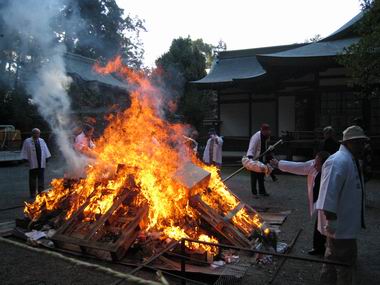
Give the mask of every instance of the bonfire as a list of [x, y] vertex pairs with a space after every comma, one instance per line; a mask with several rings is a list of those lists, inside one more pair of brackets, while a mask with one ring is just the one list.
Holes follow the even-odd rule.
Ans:
[[[224, 184], [216, 167], [203, 164], [189, 149], [183, 139], [188, 135], [188, 125], [167, 122], [161, 112], [166, 101], [161, 89], [155, 87], [147, 77], [123, 65], [121, 58], [117, 57], [105, 66], [96, 65], [93, 69], [102, 74], [111, 73], [125, 79], [130, 89], [130, 106], [122, 112], [108, 117], [109, 124], [96, 142], [95, 159], [87, 166], [85, 178], [67, 182], [66, 178], [54, 179], [51, 183], [51, 190], [38, 195], [33, 203], [26, 203], [24, 211], [26, 216], [35, 222], [50, 214], [59, 212], [57, 241], [62, 241], [58, 234], [69, 236], [72, 240], [91, 240], [99, 243], [107, 241], [117, 243], [124, 234], [130, 236], [123, 238], [122, 243], [128, 243], [125, 250], [132, 244], [152, 235], [162, 241], [177, 241], [185, 238], [216, 243], [222, 241], [241, 246], [253, 246], [252, 237], [254, 232], [264, 235], [270, 234], [258, 213], [240, 201]], [[217, 248], [213, 246], [188, 242], [186, 246], [190, 250], [207, 252], [213, 255], [217, 254]], [[184, 180], [198, 176], [190, 186]], [[132, 223], [134, 228], [128, 228]], [[107, 226], [107, 230], [100, 229]], [[64, 241], [71, 241], [67, 237]], [[68, 232], [69, 226], [73, 228]]]

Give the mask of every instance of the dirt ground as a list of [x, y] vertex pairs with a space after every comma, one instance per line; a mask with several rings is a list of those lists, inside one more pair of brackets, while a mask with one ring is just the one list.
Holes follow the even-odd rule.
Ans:
[[[81, 266], [75, 265], [41, 253], [37, 253], [2, 242], [0, 242], [0, 284], [111, 284], [119, 280], [115, 277]], [[227, 184], [242, 200], [254, 207], [267, 207], [292, 211], [281, 228], [279, 240], [289, 243], [294, 237], [299, 229], [303, 230], [291, 253], [295, 255], [306, 256], [311, 246], [313, 224], [307, 212], [306, 183], [306, 178], [292, 175], [278, 175], [279, 180], [275, 182], [267, 179], [266, 186], [271, 197], [254, 199], [250, 193], [249, 174], [245, 172], [229, 180]], [[380, 243], [378, 242], [380, 233], [380, 225], [378, 221], [380, 214], [380, 180], [372, 180], [367, 185], [367, 196], [366, 219], [367, 229], [363, 231], [358, 241], [359, 254], [358, 263], [358, 284], [376, 284], [380, 277]], [[3, 211], [2, 209], [22, 205], [23, 201], [28, 200], [27, 176], [28, 170], [25, 164], [8, 164], [0, 166], [0, 222], [8, 221], [23, 215], [21, 208]], [[298, 261], [287, 260], [276, 280], [273, 284], [318, 284], [320, 264]], [[259, 284], [267, 284], [272, 277], [275, 266], [264, 266], [251, 266], [240, 283]], [[63, 162], [58, 159], [53, 159], [48, 165], [46, 176], [46, 182], [55, 177], [61, 177], [63, 173]], [[130, 270], [118, 265], [99, 262], [101, 264], [123, 272]], [[223, 178], [233, 172], [236, 168], [224, 168], [222, 172]], [[154, 278], [151, 273], [144, 272], [140, 274], [146, 278]], [[220, 284], [233, 284], [227, 280], [220, 280]], [[173, 283], [178, 283], [176, 279], [168, 279]], [[279, 261], [274, 259], [275, 265]], [[93, 263], [95, 260], [86, 260]], [[120, 284], [127, 284], [125, 281]]]

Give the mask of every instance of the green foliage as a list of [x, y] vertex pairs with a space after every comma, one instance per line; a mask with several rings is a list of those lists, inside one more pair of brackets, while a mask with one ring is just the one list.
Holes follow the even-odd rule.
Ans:
[[70, 51], [92, 58], [96, 58], [109, 59], [117, 54], [121, 55], [129, 65], [138, 68], [142, 65], [142, 59], [144, 51], [139, 36], [140, 32], [145, 31], [144, 21], [137, 17], [125, 16], [123, 9], [119, 8], [115, 0], [70, 0], [69, 4], [62, 11], [56, 22], [56, 29]]
[[198, 80], [206, 76], [206, 68], [211, 65], [211, 60], [215, 50], [214, 46], [204, 43], [202, 39], [198, 39], [194, 41], [189, 37], [185, 38], [180, 38], [173, 40], [168, 52], [164, 54], [156, 60], [156, 64], [159, 70], [162, 70], [161, 75], [168, 92], [177, 96], [178, 107], [177, 112], [180, 117], [184, 118], [184, 121], [192, 125], [198, 129], [201, 128], [203, 120], [210, 111], [212, 104], [212, 93], [208, 91], [202, 91], [194, 89], [188, 82]]
[[346, 67], [354, 80], [354, 84], [358, 86], [361, 92], [362, 97], [366, 98], [370, 98], [374, 96], [378, 96], [380, 93], [379, 85], [380, 81], [380, 0], [363, 0], [362, 4], [364, 15], [356, 30], [361, 37], [359, 42], [347, 48], [342, 56], [339, 57], [338, 61]]
[[168, 52], [164, 54], [156, 60], [156, 65], [161, 68], [166, 72], [179, 72], [183, 76], [186, 81], [191, 81], [199, 79], [206, 75], [206, 61], [205, 57], [191, 39], [190, 37], [186, 38], [181, 38], [182, 37], [173, 40]]
[[202, 39], [198, 39], [194, 41], [193, 40], [193, 45], [197, 47], [200, 52], [202, 53], [206, 60], [206, 67], [207, 69], [211, 68], [214, 59], [220, 51], [223, 51], [227, 49], [226, 43], [224, 41], [220, 40], [216, 46], [210, 44], [204, 43]]
[[21, 129], [23, 131], [30, 131], [34, 127], [40, 127], [46, 130], [47, 125], [39, 115], [37, 110], [33, 105], [29, 103], [30, 98], [26, 98], [25, 94], [18, 92], [14, 90], [9, 90], [0, 88], [0, 120], [1, 124], [8, 124], [16, 126], [17, 129]]
[[[144, 22], [137, 17], [125, 16], [123, 10], [119, 8], [115, 0], [67, 0], [62, 7], [57, 8], [57, 16], [52, 19], [51, 26], [53, 35], [47, 35], [46, 39], [53, 37], [57, 43], [64, 43], [68, 51], [80, 54], [87, 57], [104, 60], [119, 54], [123, 57], [124, 61], [132, 67], [137, 68], [141, 67], [144, 51], [139, 36], [141, 32], [145, 31]], [[7, 28], [4, 22], [3, 15], [8, 6], [14, 0], [1, 0], [0, 5], [0, 123], [10, 123], [21, 129], [29, 129], [28, 124], [40, 122], [37, 110], [31, 105], [22, 84], [23, 79], [27, 79], [28, 72], [35, 72], [43, 60], [47, 60], [41, 54], [38, 44], [32, 34], [26, 34], [24, 30], [17, 33]]]
[[322, 38], [320, 34], [317, 34], [315, 35], [309, 39], [307, 39], [303, 42], [306, 43], [312, 43], [320, 41]]

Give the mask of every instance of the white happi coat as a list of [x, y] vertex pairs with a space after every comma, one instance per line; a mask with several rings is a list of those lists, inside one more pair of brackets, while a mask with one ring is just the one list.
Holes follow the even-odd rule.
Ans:
[[261, 150], [261, 131], [259, 131], [252, 135], [252, 136], [249, 143], [249, 147], [246, 155], [249, 156], [253, 156], [251, 157], [256, 158], [260, 156]]
[[315, 212], [315, 204], [317, 204], [313, 202], [313, 192], [315, 181], [315, 177], [317, 176], [318, 172], [315, 167], [315, 160], [311, 160], [304, 162], [296, 162], [290, 161], [280, 160], [278, 164], [278, 167], [281, 171], [290, 173], [298, 175], [302, 175], [307, 176], [307, 188], [308, 192], [309, 212], [311, 217]]
[[86, 137], [86, 136], [82, 131], [82, 133], [78, 135], [75, 139], [74, 145], [74, 149], [78, 151], [78, 152], [82, 152], [83, 148], [88, 148], [92, 149], [95, 148], [95, 144], [93, 142], [90, 138]]
[[362, 173], [358, 171], [354, 158], [349, 150], [343, 145], [341, 145], [339, 151], [335, 153], [327, 159], [323, 166], [321, 180], [320, 191], [316, 207], [319, 210], [325, 210], [337, 214], [335, 235], [331, 235], [325, 230], [326, 220], [322, 211], [319, 212], [318, 229], [324, 235], [337, 239], [356, 239], [362, 227], [361, 219], [362, 209], [364, 214], [365, 207], [364, 202], [364, 184], [360, 181], [360, 175], [363, 181]]
[[[24, 159], [28, 160], [29, 162], [30, 169], [33, 169], [38, 168], [38, 163], [35, 144], [33, 138], [31, 137], [32, 138], [28, 138], [24, 141], [23, 146], [21, 152], [21, 158]], [[39, 138], [39, 142], [41, 150], [41, 168], [45, 168], [46, 166], [46, 159], [50, 157], [51, 157], [50, 151], [49, 150], [45, 142], [42, 138]]]
[[[203, 155], [203, 160], [205, 163], [209, 163], [216, 162], [216, 163], [221, 165], [222, 163], [222, 150], [223, 140], [221, 137], [217, 136], [216, 137], [214, 141], [212, 138], [208, 139]], [[210, 154], [210, 148], [212, 143], [214, 144], [213, 149], [212, 159], [211, 161]]]

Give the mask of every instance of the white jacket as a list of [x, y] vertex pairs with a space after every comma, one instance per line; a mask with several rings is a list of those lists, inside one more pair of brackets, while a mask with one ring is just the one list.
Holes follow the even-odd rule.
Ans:
[[260, 155], [261, 151], [261, 131], [259, 131], [252, 135], [252, 136], [249, 143], [249, 147], [246, 155], [249, 156], [253, 156], [251, 157], [256, 158]]
[[318, 230], [323, 234], [338, 239], [356, 239], [362, 227], [361, 219], [362, 209], [364, 214], [365, 207], [364, 202], [364, 184], [361, 183], [360, 176], [363, 178], [362, 174], [358, 170], [353, 157], [349, 150], [342, 144], [339, 150], [327, 159], [322, 168], [320, 191], [316, 207], [319, 210], [325, 210], [337, 214], [335, 235], [331, 235], [325, 230], [326, 222], [323, 212], [318, 213], [324, 218], [318, 220]]
[[[214, 162], [221, 165], [222, 163], [222, 150], [223, 140], [221, 137], [217, 136], [216, 136], [214, 140], [211, 138], [208, 139], [203, 155], [203, 161], [206, 163], [210, 163]], [[214, 144], [213, 147], [212, 161], [210, 161], [210, 148], [212, 143]]]
[[290, 161], [280, 160], [278, 164], [278, 167], [281, 171], [290, 173], [298, 175], [302, 175], [307, 176], [308, 202], [309, 200], [309, 212], [311, 217], [315, 212], [315, 204], [313, 201], [313, 192], [315, 180], [316, 175], [317, 176], [318, 172], [314, 166], [315, 162], [314, 160], [310, 160], [305, 162], [294, 162]]
[[[28, 160], [29, 162], [30, 169], [33, 169], [38, 168], [38, 163], [35, 145], [34, 141], [32, 137], [25, 139], [21, 152], [21, 158], [24, 159]], [[46, 166], [46, 159], [50, 157], [51, 157], [50, 151], [49, 150], [45, 142], [42, 138], [39, 138], [39, 142], [41, 150], [41, 168], [45, 168]]]

